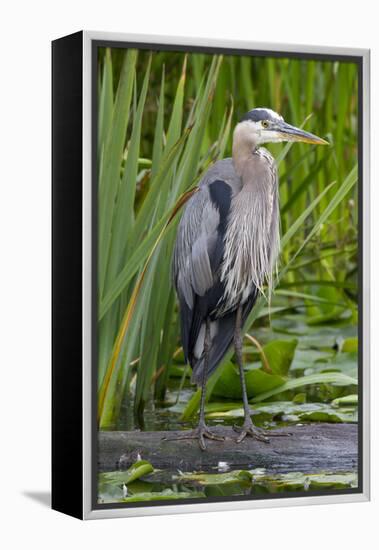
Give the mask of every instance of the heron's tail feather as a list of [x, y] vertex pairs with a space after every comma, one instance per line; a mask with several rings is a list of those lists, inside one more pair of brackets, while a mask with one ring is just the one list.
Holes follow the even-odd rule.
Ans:
[[[233, 342], [236, 312], [234, 312], [218, 320], [217, 333], [213, 336], [210, 349], [207, 373], [207, 380], [211, 374], [212, 374], [219, 364]], [[193, 357], [192, 366], [193, 371], [191, 381], [196, 384], [201, 385], [204, 367], [204, 356], [203, 354], [199, 360]]]
[[[222, 360], [225, 355], [232, 344], [234, 335], [236, 316], [236, 311], [233, 311], [217, 320], [217, 329], [215, 333], [212, 337], [211, 348], [210, 347], [207, 375], [207, 380], [214, 371]], [[193, 371], [191, 381], [196, 384], [201, 385], [204, 367], [204, 354], [198, 359], [192, 356], [191, 364]], [[256, 301], [258, 293], [255, 289], [243, 306], [242, 317], [242, 323], [244, 324]]]

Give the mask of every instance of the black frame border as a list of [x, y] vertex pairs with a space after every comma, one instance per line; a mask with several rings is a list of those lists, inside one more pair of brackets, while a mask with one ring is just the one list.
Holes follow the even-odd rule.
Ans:
[[[82, 154], [83, 118], [83, 31], [52, 41], [52, 411], [52, 471], [52, 508], [79, 518], [83, 518], [83, 433], [82, 424], [83, 418], [82, 377], [83, 367], [82, 352], [83, 348], [82, 333], [82, 276], [83, 272], [82, 223], [82, 191], [83, 181], [82, 174], [83, 158]], [[70, 484], [66, 483], [69, 474]]]

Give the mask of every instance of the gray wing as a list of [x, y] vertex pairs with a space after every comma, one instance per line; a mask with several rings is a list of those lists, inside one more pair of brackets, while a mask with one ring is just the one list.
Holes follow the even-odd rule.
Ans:
[[173, 258], [173, 278], [180, 304], [182, 340], [186, 360], [193, 364], [192, 357], [196, 355], [197, 341], [204, 319], [214, 308], [222, 295], [223, 289], [219, 279], [219, 268], [223, 257], [224, 237], [231, 199], [234, 193], [240, 189], [240, 180], [236, 175], [230, 158], [216, 163], [212, 169], [208, 171], [200, 184], [200, 189], [188, 202], [179, 225], [178, 229]]
[[[232, 196], [239, 191], [241, 187], [240, 178], [235, 174], [232, 159], [225, 159], [217, 162], [205, 175], [199, 185], [199, 190], [188, 202], [180, 222], [175, 245], [173, 261], [173, 278], [176, 288], [184, 295], [189, 306], [193, 307], [193, 292], [203, 295], [213, 282], [212, 268], [211, 264], [212, 256], [218, 237], [217, 230], [220, 223], [220, 212], [224, 219], [228, 209], [227, 198], [220, 196], [228, 194], [228, 189]], [[224, 185], [223, 189], [218, 185], [219, 192], [214, 192], [216, 182]]]
[[217, 235], [217, 229], [220, 219], [218, 211], [212, 204], [207, 187], [202, 187], [190, 200], [184, 212], [178, 228], [173, 260], [173, 278], [178, 294], [184, 297], [188, 307], [193, 308], [195, 294], [202, 296], [213, 285], [213, 276], [210, 259]]

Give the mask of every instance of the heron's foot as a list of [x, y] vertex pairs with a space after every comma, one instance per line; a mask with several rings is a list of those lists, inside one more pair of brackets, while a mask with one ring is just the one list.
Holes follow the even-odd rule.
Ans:
[[248, 436], [252, 437], [255, 439], [266, 443], [270, 443], [270, 437], [284, 437], [292, 435], [292, 434], [288, 432], [284, 432], [266, 431], [254, 425], [250, 417], [247, 418], [246, 417], [242, 426], [233, 426], [234, 430], [240, 433], [240, 434], [236, 440], [237, 444], [244, 440]]
[[196, 429], [186, 431], [182, 434], [180, 434], [173, 436], [165, 437], [164, 440], [172, 440], [193, 439], [197, 439], [201, 450], [205, 451], [206, 447], [204, 439], [207, 438], [213, 440], [220, 441], [224, 441], [225, 438], [214, 433], [207, 427], [205, 423], [199, 423]]

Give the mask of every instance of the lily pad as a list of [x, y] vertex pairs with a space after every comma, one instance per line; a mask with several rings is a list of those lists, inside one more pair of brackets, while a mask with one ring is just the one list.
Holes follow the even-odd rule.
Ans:
[[358, 358], [357, 353], [353, 352], [345, 353], [347, 352], [341, 352], [334, 355], [335, 356], [326, 362], [322, 362], [316, 363], [308, 367], [304, 372], [305, 375], [327, 372], [340, 372], [348, 376], [356, 378], [357, 377], [358, 363]]
[[321, 326], [323, 325], [312, 326], [308, 324], [309, 318], [305, 315], [297, 314], [292, 315], [288, 314], [284, 318], [272, 319], [272, 328], [277, 333], [286, 334], [294, 336], [299, 340], [298, 349], [314, 349], [332, 352], [336, 347], [337, 340], [342, 337], [344, 339], [352, 338], [357, 336], [357, 328], [356, 324], [352, 324], [350, 320], [341, 320], [332, 324]]
[[349, 405], [357, 405], [358, 403], [358, 395], [356, 394], [351, 394], [353, 395], [349, 395], [334, 399], [331, 404], [333, 407], [337, 407]]
[[180, 483], [193, 484], [197, 488], [201, 487], [207, 497], [214, 496], [227, 496], [249, 494], [251, 487], [252, 474], [246, 470], [237, 470], [226, 473], [183, 473], [174, 479]]
[[358, 352], [358, 339], [357, 337], [354, 337], [350, 338], [344, 339], [341, 349], [342, 352]]
[[252, 478], [251, 472], [247, 470], [236, 470], [225, 473], [182, 473], [179, 475], [174, 477], [175, 480], [196, 482], [196, 484], [203, 485], [220, 485], [229, 484], [242, 481], [246, 481], [250, 482]]
[[299, 415], [299, 420], [304, 421], [328, 422], [333, 423], [338, 423], [347, 422], [345, 423], [357, 422], [357, 413], [356, 409], [348, 409], [344, 411], [340, 410], [338, 411], [330, 409], [325, 410], [317, 411], [306, 413]]
[[[326, 403], [295, 403], [291, 401], [277, 401], [279, 402], [261, 403], [251, 406], [255, 422], [266, 421], [304, 422], [320, 421], [338, 423], [342, 422], [353, 423], [357, 421], [357, 409], [354, 405], [342, 407], [337, 409]], [[224, 403], [211, 403], [212, 407], [207, 408], [207, 417], [212, 418], [242, 418], [244, 415], [244, 410], [242, 404], [229, 404], [229, 409], [227, 409]]]
[[357, 474], [353, 472], [346, 472], [334, 474], [325, 473], [315, 474], [305, 474], [301, 472], [294, 472], [286, 474], [279, 474], [274, 476], [258, 475], [253, 476], [253, 485], [255, 489], [260, 488], [270, 493], [289, 491], [305, 491], [319, 489], [343, 489], [357, 487], [358, 481]]
[[[251, 398], [259, 394], [273, 389], [284, 384], [286, 380], [284, 377], [274, 374], [269, 374], [260, 369], [260, 364], [257, 364], [255, 368], [252, 368], [245, 373], [246, 388], [248, 397]], [[238, 367], [230, 363], [224, 370], [222, 374], [217, 381], [213, 391], [213, 395], [220, 396], [231, 399], [242, 399], [242, 392]]]
[[140, 460], [133, 464], [128, 470], [124, 471], [117, 471], [101, 473], [99, 476], [99, 481], [103, 483], [122, 486], [124, 484], [126, 485], [154, 471], [154, 469], [150, 462], [144, 460]]
[[335, 384], [348, 386], [351, 385], [357, 385], [358, 381], [356, 379], [339, 372], [325, 372], [323, 373], [315, 374], [290, 380], [278, 388], [275, 388], [265, 392], [263, 392], [253, 398], [251, 402], [258, 402], [263, 401], [275, 395], [277, 395], [285, 391], [313, 384]]
[[118, 502], [124, 502], [124, 503], [145, 501], [146, 502], [151, 501], [174, 500], [178, 500], [196, 498], [205, 498], [205, 493], [198, 491], [175, 491], [171, 489], [166, 489], [160, 492], [148, 492], [135, 494], [122, 499]]
[[124, 492], [122, 486], [104, 483], [99, 481], [98, 488], [98, 501], [102, 503], [108, 503], [117, 502], [121, 501], [124, 497]]
[[316, 365], [323, 364], [332, 359], [335, 355], [335, 351], [331, 349], [326, 351], [317, 349], [311, 349], [309, 348], [305, 349], [297, 348], [295, 352], [294, 358], [291, 367], [291, 373], [296, 371], [297, 373], [313, 367]]
[[306, 393], [304, 392], [299, 392], [293, 397], [292, 402], [298, 404], [302, 404], [306, 403]]
[[269, 365], [273, 374], [276, 374], [286, 376], [293, 360], [295, 351], [298, 343], [298, 339], [294, 339], [290, 340], [274, 340], [265, 345], [263, 349]]

